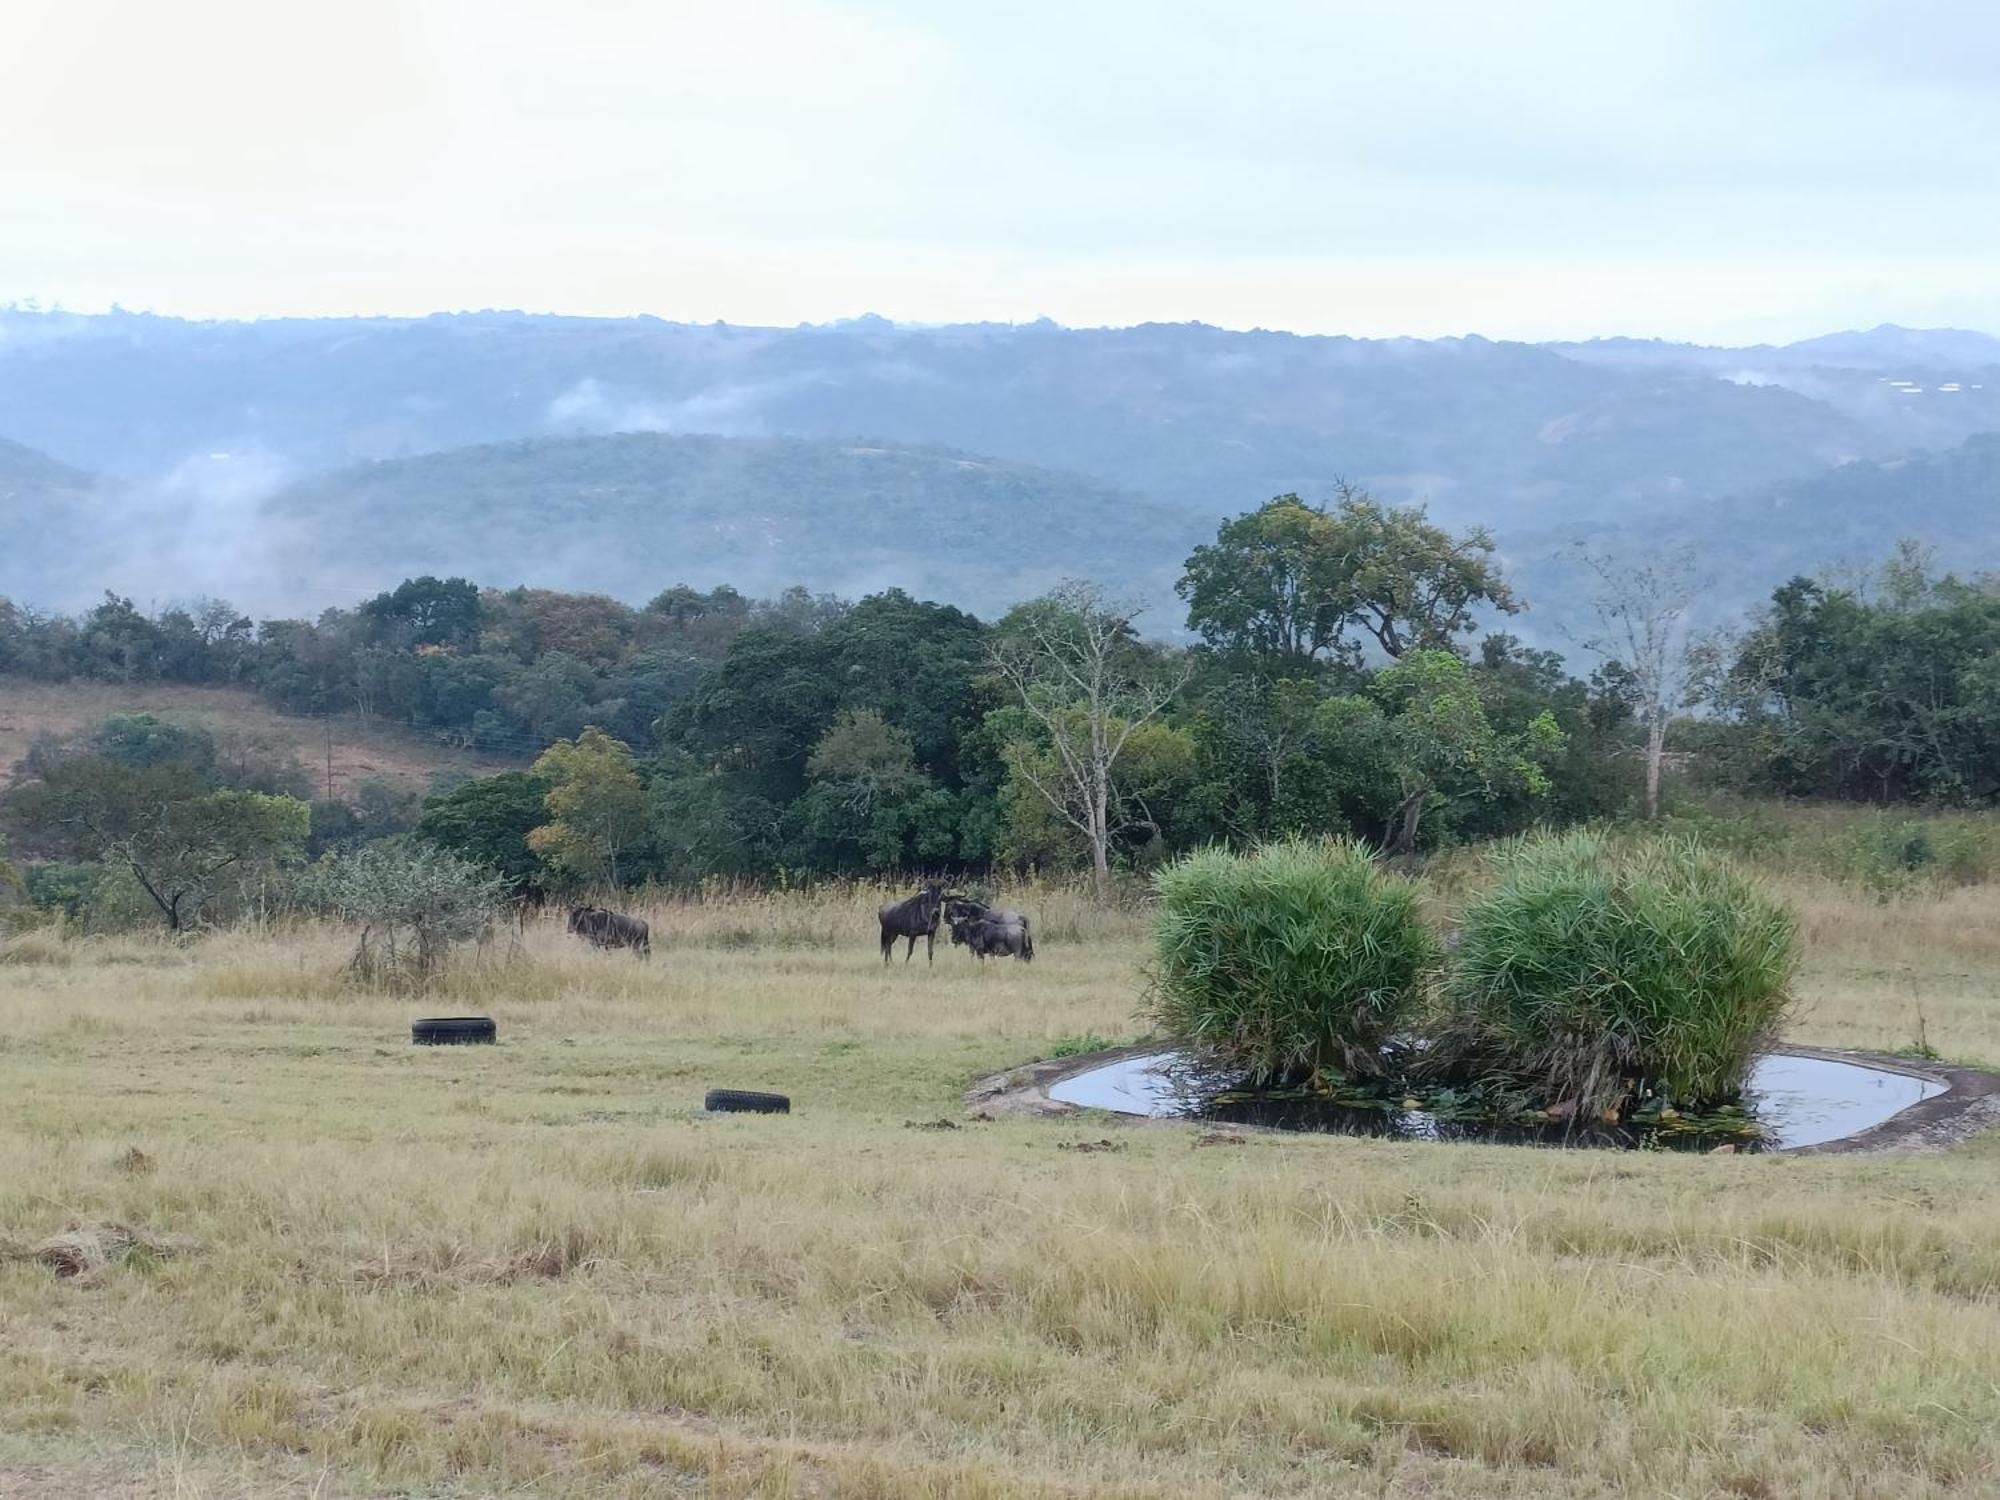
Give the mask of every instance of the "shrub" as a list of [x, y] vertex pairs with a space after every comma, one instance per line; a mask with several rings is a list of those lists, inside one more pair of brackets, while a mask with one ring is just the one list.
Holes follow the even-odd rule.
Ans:
[[1628, 1097], [1654, 1091], [1675, 1104], [1697, 1108], [1737, 1097], [1755, 1058], [1772, 1043], [1787, 1006], [1795, 919], [1727, 861], [1689, 840], [1668, 838], [1614, 851], [1600, 835], [1579, 833], [1525, 841], [1496, 854], [1498, 883], [1465, 907], [1445, 986], [1447, 1014], [1436, 1055], [1439, 1065], [1503, 1076], [1546, 1101], [1600, 1116]]
[[156, 921], [154, 905], [129, 870], [97, 862], [52, 862], [28, 867], [25, 883], [26, 897], [37, 912], [61, 917], [64, 927], [71, 932], [98, 933], [125, 931]]
[[1173, 1039], [1246, 1068], [1255, 1083], [1335, 1072], [1363, 1076], [1381, 1072], [1383, 1046], [1408, 1018], [1437, 955], [1436, 942], [1421, 918], [1414, 886], [1382, 869], [1364, 847], [1344, 841], [1291, 841], [1268, 846], [1246, 856], [1213, 849], [1184, 857], [1159, 872], [1154, 1018]]
[[440, 975], [455, 945], [486, 935], [504, 902], [505, 882], [480, 867], [422, 843], [384, 839], [345, 855], [328, 855], [301, 875], [297, 889], [301, 904], [359, 925], [360, 931], [351, 969], [362, 981], [399, 990], [423, 990]]

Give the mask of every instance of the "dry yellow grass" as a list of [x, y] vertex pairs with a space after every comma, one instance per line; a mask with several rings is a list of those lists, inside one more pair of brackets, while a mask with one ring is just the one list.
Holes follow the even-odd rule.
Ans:
[[[865, 893], [656, 910], [653, 963], [579, 950], [548, 923], [420, 1006], [340, 986], [341, 938], [323, 931], [224, 934], [184, 951], [137, 939], [19, 943], [0, 961], [0, 1494], [583, 1496], [1980, 1496], [2000, 1489], [2000, 1141], [1924, 1159], [1661, 1157], [1272, 1137], [1220, 1150], [1177, 1128], [1115, 1131], [1121, 1150], [1083, 1155], [1057, 1145], [1108, 1134], [1103, 1123], [968, 1119], [964, 1083], [1076, 1035], [1131, 1036], [1142, 947], [1138, 924], [1047, 897], [1035, 965], [879, 964]], [[1845, 1045], [1906, 1045], [1920, 1004], [1936, 1048], [2000, 1065], [2000, 892], [1890, 908], [1802, 887], [1809, 950], [1797, 1037]], [[409, 1017], [477, 1006], [501, 1021], [497, 1048], [412, 1049]], [[703, 1117], [708, 1085], [789, 1091], [791, 1117]], [[97, 1226], [101, 1269], [60, 1280], [34, 1247]]]

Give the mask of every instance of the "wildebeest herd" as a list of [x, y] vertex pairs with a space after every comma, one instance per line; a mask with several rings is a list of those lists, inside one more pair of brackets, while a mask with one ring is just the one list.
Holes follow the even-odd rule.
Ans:
[[915, 942], [920, 935], [926, 941], [927, 962], [934, 961], [934, 942], [941, 921], [947, 922], [953, 946], [965, 946], [981, 961], [990, 956], [1011, 956], [1022, 961], [1032, 961], [1034, 954], [1029, 918], [1017, 911], [991, 907], [962, 895], [948, 894], [936, 883], [927, 883], [913, 896], [879, 908], [881, 954], [885, 964], [890, 960], [897, 938], [906, 939], [905, 963], [913, 956]]
[[[980, 962], [989, 957], [1008, 957], [1031, 962], [1035, 956], [1029, 918], [1019, 911], [989, 906], [964, 895], [946, 892], [940, 884], [931, 881], [905, 900], [882, 905], [879, 910], [881, 957], [888, 964], [898, 937], [907, 940], [905, 962], [909, 962], [919, 936], [926, 941], [927, 962], [933, 962], [935, 939], [941, 922], [947, 924], [952, 945], [966, 947]], [[638, 957], [650, 957], [650, 926], [645, 920], [593, 905], [571, 905], [566, 930], [601, 948], [632, 949]]]

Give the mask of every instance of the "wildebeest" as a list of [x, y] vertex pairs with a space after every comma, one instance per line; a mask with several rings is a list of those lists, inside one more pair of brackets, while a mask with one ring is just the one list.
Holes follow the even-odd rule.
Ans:
[[594, 945], [603, 948], [632, 948], [639, 957], [650, 957], [649, 924], [643, 919], [613, 912], [601, 906], [571, 906], [568, 919], [568, 932], [585, 938]]
[[990, 956], [1010, 956], [1022, 961], [1032, 961], [1034, 956], [1033, 944], [1025, 918], [1017, 922], [1005, 922], [986, 917], [968, 915], [955, 920], [950, 924], [951, 938], [954, 945], [966, 946], [981, 961]]
[[927, 962], [934, 961], [934, 945], [942, 904], [941, 886], [931, 883], [925, 885], [913, 896], [899, 902], [885, 904], [878, 909], [881, 933], [881, 951], [885, 965], [889, 960], [897, 937], [907, 938], [906, 963], [913, 957], [915, 937], [924, 936], [927, 944]]
[[[1032, 961], [1034, 954], [1030, 922], [1025, 914], [1011, 909], [991, 907], [965, 896], [952, 896], [946, 900], [946, 918], [952, 929], [954, 945], [969, 946], [968, 939], [959, 935], [959, 925], [966, 921], [1020, 929], [1021, 939], [1013, 956]], [[975, 950], [976, 956], [985, 957]]]

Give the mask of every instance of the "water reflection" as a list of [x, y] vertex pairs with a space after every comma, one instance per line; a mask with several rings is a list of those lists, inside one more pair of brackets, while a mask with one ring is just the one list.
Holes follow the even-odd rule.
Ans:
[[[1065, 1103], [1133, 1115], [1197, 1118], [1298, 1130], [1405, 1139], [1462, 1140], [1633, 1148], [1643, 1142], [1643, 1133], [1625, 1126], [1553, 1123], [1545, 1127], [1501, 1126], [1443, 1119], [1425, 1111], [1346, 1108], [1298, 1096], [1262, 1097], [1232, 1088], [1234, 1080], [1200, 1068], [1178, 1051], [1162, 1051], [1125, 1058], [1074, 1076], [1048, 1088], [1049, 1097]], [[1916, 1103], [1945, 1091], [1943, 1084], [1857, 1063], [1789, 1054], [1771, 1054], [1757, 1062], [1743, 1101], [1743, 1111], [1760, 1129], [1763, 1149], [1787, 1149], [1830, 1142], [1869, 1129]], [[1658, 1135], [1658, 1144], [1698, 1149], [1713, 1143], [1711, 1138]]]

